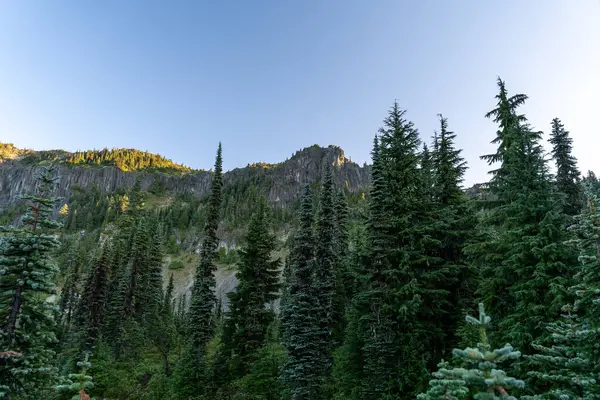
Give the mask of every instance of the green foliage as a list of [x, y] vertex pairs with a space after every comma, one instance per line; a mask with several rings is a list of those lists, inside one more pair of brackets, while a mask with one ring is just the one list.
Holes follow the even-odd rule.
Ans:
[[336, 253], [336, 223], [335, 204], [332, 172], [330, 162], [325, 166], [316, 225], [315, 246], [315, 269], [312, 287], [312, 291], [317, 300], [318, 306], [313, 312], [318, 322], [317, 343], [319, 347], [317, 351], [319, 367], [317, 374], [327, 379], [331, 373], [332, 363], [332, 353], [335, 345], [332, 333], [334, 326], [333, 318], [334, 314], [335, 280], [335, 270], [337, 262]]
[[569, 135], [569, 132], [565, 130], [564, 126], [558, 117], [552, 120], [552, 129], [549, 141], [552, 145], [552, 155], [555, 161], [557, 169], [556, 174], [556, 185], [558, 190], [564, 197], [564, 203], [563, 210], [568, 215], [575, 215], [579, 213], [583, 205], [583, 189], [580, 183], [580, 173], [577, 166], [577, 161], [572, 154], [572, 140]]
[[276, 244], [274, 235], [270, 232], [268, 207], [264, 197], [258, 204], [255, 214], [249, 224], [245, 239], [245, 243], [240, 253], [240, 261], [237, 267], [236, 277], [238, 281], [238, 285], [233, 292], [229, 293], [229, 305], [230, 309], [226, 315], [223, 339], [223, 349], [229, 364], [230, 376], [235, 379], [241, 378], [249, 373], [251, 367], [259, 355], [259, 349], [265, 345], [268, 327], [273, 323], [274, 315], [273, 310], [265, 308], [267, 304], [271, 304], [278, 296], [279, 288], [279, 277], [280, 259], [272, 259]]
[[[525, 116], [516, 114], [516, 105], [524, 103], [524, 95], [518, 95], [522, 101], [513, 101], [507, 97], [504, 83], [499, 81], [499, 106], [490, 113], [500, 125], [501, 141], [498, 151], [502, 163], [492, 179], [491, 191], [498, 199], [482, 221], [485, 226], [481, 239], [469, 248], [475, 265], [480, 268], [481, 283], [477, 292], [488, 308], [500, 320], [498, 337], [513, 344], [528, 354], [531, 350], [531, 342], [536, 338], [542, 340], [548, 335], [544, 328], [545, 323], [552, 321], [564, 303], [566, 294], [564, 288], [568, 287], [575, 263], [574, 253], [563, 243], [567, 239], [566, 222], [550, 180], [540, 140], [541, 133], [533, 130], [528, 124]], [[526, 369], [527, 359], [520, 368]]]
[[178, 376], [181, 390], [178, 394], [182, 396], [197, 394], [201, 392], [199, 384], [202, 380], [202, 376], [207, 372], [205, 363], [206, 347], [213, 337], [215, 330], [215, 323], [212, 312], [216, 302], [214, 290], [216, 284], [214, 274], [216, 267], [218, 241], [217, 232], [220, 216], [222, 192], [222, 148], [219, 142], [212, 182], [211, 196], [209, 202], [200, 257], [200, 262], [196, 270], [194, 285], [191, 292], [190, 307], [187, 313], [187, 323], [188, 343]]
[[56, 390], [61, 394], [60, 399], [71, 400], [79, 400], [81, 397], [94, 388], [93, 378], [87, 374], [87, 371], [92, 364], [88, 361], [89, 353], [85, 353], [84, 360], [77, 363], [77, 367], [81, 369], [79, 373], [70, 374], [65, 378], [63, 378], [61, 383], [56, 386]]
[[[354, 365], [339, 368], [356, 375], [344, 378], [349, 384], [338, 389], [349, 398], [364, 399], [378, 399], [384, 396], [410, 396], [422, 385], [426, 365], [432, 355], [426, 351], [426, 337], [438, 334], [425, 321], [435, 321], [438, 310], [428, 305], [445, 294], [428, 282], [440, 281], [441, 277], [435, 275], [442, 271], [430, 268], [424, 253], [428, 231], [425, 212], [428, 205], [422, 172], [419, 168], [421, 157], [418, 150], [421, 146], [417, 131], [412, 124], [404, 119], [404, 112], [395, 103], [379, 132], [379, 140], [375, 139], [373, 152], [372, 185], [370, 196], [370, 213], [367, 225], [368, 232], [366, 265], [358, 267], [358, 290], [352, 301], [353, 309], [350, 313], [349, 327], [341, 359]], [[394, 376], [396, 370], [402, 370], [401, 376]], [[355, 365], [360, 358], [360, 366]]]
[[179, 260], [175, 260], [171, 262], [168, 267], [171, 270], [176, 270], [183, 269], [185, 266], [183, 262]]
[[287, 361], [282, 370], [282, 379], [285, 388], [284, 393], [294, 398], [309, 399], [320, 399], [323, 395], [323, 378], [319, 373], [321, 366], [318, 341], [319, 337], [319, 322], [316, 315], [311, 310], [318, 310], [319, 304], [313, 291], [315, 266], [312, 200], [309, 187], [307, 185], [302, 198], [299, 218], [300, 224], [295, 236], [289, 259], [289, 269], [285, 301], [281, 306], [282, 334], [282, 342], [286, 352]]
[[[82, 387], [96, 399], [282, 399], [389, 400], [401, 398], [438, 399], [586, 399], [600, 399], [598, 345], [598, 254], [600, 181], [591, 172], [580, 182], [569, 134], [555, 118], [551, 142], [557, 167], [556, 180], [549, 174], [540, 136], [518, 112], [528, 96], [510, 96], [500, 79], [496, 105], [488, 115], [498, 124], [496, 153], [482, 157], [494, 165], [490, 181], [465, 192], [461, 186], [467, 166], [446, 118], [439, 116], [439, 128], [430, 144], [421, 143], [417, 130], [395, 103], [374, 141], [371, 187], [350, 192], [349, 177], [342, 188], [333, 188], [342, 178], [320, 150], [308, 149], [297, 156], [319, 157], [324, 176], [309, 183], [300, 199], [279, 201], [281, 165], [253, 164], [242, 173], [232, 172], [223, 186], [221, 145], [217, 151], [211, 194], [173, 193], [166, 188], [169, 181], [157, 172], [148, 191], [142, 190], [142, 176], [152, 170], [186, 175], [190, 171], [156, 155], [128, 150], [77, 152], [28, 152], [0, 145], [0, 155], [21, 158], [21, 164], [39, 166], [52, 162], [90, 167], [108, 165], [139, 172], [134, 187], [104, 194], [99, 186], [71, 187], [73, 197], [57, 204], [49, 199], [47, 187], [54, 186], [50, 175], [29, 202], [4, 209], [0, 220], [14, 228], [3, 228], [0, 241], [0, 390], [16, 399], [72, 399]], [[482, 305], [479, 319], [463, 316], [480, 301], [499, 319], [492, 330]], [[581, 183], [587, 187], [589, 202], [582, 215], [571, 218], [581, 207]], [[487, 341], [511, 344], [530, 355], [523, 357], [508, 344], [494, 351]], [[188, 265], [198, 262], [190, 294]], [[217, 281], [234, 273], [237, 278], [216, 288]], [[64, 229], [48, 218], [53, 212], [65, 223]], [[236, 285], [225, 300], [222, 291], [236, 281]], [[51, 280], [57, 279], [59, 297]], [[342, 150], [330, 145], [332, 154]]]
[[15, 395], [25, 399], [44, 398], [43, 393], [49, 389], [55, 372], [53, 361], [55, 353], [52, 347], [56, 340], [54, 315], [57, 307], [48, 297], [57, 293], [54, 281], [58, 268], [51, 258], [51, 252], [60, 245], [54, 233], [61, 225], [51, 218], [51, 213], [58, 199], [51, 197], [55, 188], [57, 179], [52, 166], [43, 168], [37, 177], [38, 183], [34, 194], [21, 196], [27, 202], [27, 210], [21, 221], [23, 226], [18, 228], [10, 227], [2, 227], [3, 234], [0, 244], [0, 348], [4, 352], [10, 352], [12, 356], [0, 356], [0, 397]]
[[493, 350], [488, 342], [486, 330], [492, 320], [485, 312], [483, 304], [479, 303], [479, 320], [467, 315], [467, 322], [478, 327], [480, 332], [480, 339], [476, 347], [468, 347], [463, 350], [459, 349], [453, 349], [453, 355], [463, 366], [450, 369], [448, 363], [440, 362], [439, 369], [434, 375], [435, 379], [431, 381], [429, 389], [426, 393], [420, 394], [417, 398], [421, 400], [465, 399], [472, 398], [479, 400], [517, 400], [509, 394], [512, 389], [523, 388], [525, 384], [523, 380], [517, 379], [509, 376], [499, 367], [502, 363], [520, 358], [522, 353], [514, 350], [510, 344], [506, 344], [501, 348]]
[[568, 242], [578, 250], [580, 265], [574, 277], [574, 285], [568, 289], [573, 293], [574, 301], [565, 304], [562, 309], [562, 316], [546, 326], [551, 335], [552, 341], [548, 346], [538, 340], [533, 346], [538, 353], [528, 357], [535, 368], [528, 373], [540, 389], [535, 395], [527, 398], [536, 400], [549, 399], [594, 399], [600, 397], [600, 389], [597, 382], [600, 371], [600, 356], [598, 352], [598, 326], [600, 326], [600, 314], [598, 310], [600, 287], [600, 213], [597, 196], [588, 187], [587, 196], [587, 204], [582, 214], [576, 217], [576, 224], [570, 228], [577, 236]]
[[176, 163], [159, 155], [134, 149], [105, 149], [101, 150], [96, 150], [80, 151], [70, 154], [65, 163], [73, 165], [79, 165], [114, 166], [123, 171], [145, 171], [176, 172], [190, 172], [192, 169]]
[[8, 158], [13, 158], [18, 156], [25, 152], [25, 151], [14, 146], [14, 144], [10, 143], [1, 143], [0, 141], [0, 160], [2, 160]]

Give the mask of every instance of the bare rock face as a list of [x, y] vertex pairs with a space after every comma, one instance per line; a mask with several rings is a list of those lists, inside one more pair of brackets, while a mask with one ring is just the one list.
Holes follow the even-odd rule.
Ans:
[[[302, 186], [319, 182], [325, 164], [329, 162], [334, 166], [334, 178], [337, 187], [345, 187], [352, 192], [366, 188], [369, 184], [370, 173], [369, 166], [360, 166], [346, 158], [342, 149], [332, 146], [325, 148], [314, 146], [296, 152], [290, 159], [278, 164], [261, 164], [235, 169], [224, 174], [224, 186], [246, 184], [260, 186], [261, 191], [268, 194], [268, 200], [284, 207], [296, 199]], [[98, 167], [59, 165], [57, 169], [60, 177], [57, 195], [66, 199], [70, 197], [74, 186], [89, 188], [96, 184], [101, 192], [112, 192], [120, 188], [126, 189], [133, 186], [138, 177], [142, 188], [147, 189], [157, 181], [169, 193], [180, 193], [189, 192], [201, 196], [209, 193], [211, 182], [211, 172], [203, 171], [194, 171], [189, 173], [169, 174], [154, 172], [126, 172], [112, 166]], [[15, 203], [17, 195], [32, 192], [36, 183], [35, 177], [40, 167], [27, 165], [16, 159], [5, 159], [0, 164], [0, 209]]]

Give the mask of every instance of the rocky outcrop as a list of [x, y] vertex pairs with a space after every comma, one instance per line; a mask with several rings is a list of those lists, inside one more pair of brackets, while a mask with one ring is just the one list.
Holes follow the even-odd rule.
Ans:
[[[290, 159], [275, 165], [261, 164], [235, 169], [224, 174], [224, 186], [247, 184], [255, 184], [261, 186], [261, 192], [268, 194], [269, 200], [284, 207], [296, 198], [301, 187], [307, 183], [311, 184], [318, 182], [326, 162], [331, 162], [334, 167], [334, 178], [338, 187], [345, 187], [352, 192], [367, 187], [369, 183], [369, 166], [360, 166], [346, 158], [342, 149], [332, 146], [325, 148], [314, 146], [296, 152]], [[89, 188], [96, 184], [102, 192], [112, 192], [119, 188], [130, 188], [139, 177], [142, 189], [147, 189], [156, 182], [170, 193], [192, 192], [200, 196], [209, 193], [212, 173], [205, 171], [193, 171], [189, 173], [169, 174], [154, 172], [124, 172], [115, 167], [84, 167], [61, 164], [57, 167], [60, 178], [57, 196], [69, 199], [74, 186]], [[17, 159], [5, 159], [0, 165], [0, 207], [5, 207], [13, 203], [19, 194], [31, 192], [34, 188], [36, 174], [40, 167], [28, 165]]]

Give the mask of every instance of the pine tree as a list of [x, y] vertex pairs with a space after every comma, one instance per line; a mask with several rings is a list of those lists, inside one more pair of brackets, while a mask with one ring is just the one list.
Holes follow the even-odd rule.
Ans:
[[1, 230], [4, 234], [0, 249], [0, 350], [20, 355], [16, 357], [0, 356], [0, 397], [15, 395], [26, 399], [43, 398], [43, 390], [48, 388], [55, 370], [52, 365], [54, 354], [51, 346], [56, 340], [54, 329], [55, 323], [53, 318], [55, 305], [46, 298], [57, 293], [53, 279], [58, 270], [51, 258], [51, 251], [58, 247], [59, 243], [54, 233], [61, 225], [50, 218], [57, 198], [51, 197], [58, 179], [55, 175], [54, 167], [42, 167], [37, 177], [38, 183], [34, 194], [21, 196], [27, 203], [27, 210], [21, 221], [23, 226], [19, 228], [5, 227]]
[[300, 224], [294, 239], [294, 245], [290, 257], [290, 281], [286, 284], [288, 292], [286, 302], [282, 306], [281, 314], [283, 334], [282, 342], [287, 354], [287, 361], [282, 370], [282, 378], [285, 388], [285, 393], [295, 400], [319, 399], [323, 396], [322, 389], [322, 378], [318, 373], [320, 366], [320, 361], [319, 347], [317, 341], [319, 337], [319, 322], [313, 312], [319, 306], [313, 291], [313, 284], [315, 265], [312, 200], [308, 186], [302, 195], [299, 219]]
[[469, 252], [474, 255], [474, 262], [479, 268], [483, 281], [477, 292], [488, 308], [500, 320], [498, 336], [505, 341], [510, 342], [527, 353], [531, 351], [530, 345], [533, 339], [547, 334], [543, 328], [544, 324], [551, 321], [558, 312], [565, 301], [564, 289], [572, 275], [573, 253], [563, 243], [567, 238], [565, 230], [565, 218], [560, 209], [556, 194], [553, 192], [541, 143], [541, 132], [534, 131], [527, 122], [525, 116], [517, 116], [500, 80], [499, 109], [508, 111], [497, 119], [504, 128], [503, 139], [504, 146], [497, 151], [502, 153], [500, 172], [493, 179], [492, 192], [498, 199], [496, 207], [491, 210], [484, 221], [489, 231], [485, 240], [470, 247]]
[[[506, 150], [512, 146], [513, 130], [526, 121], [523, 115], [517, 114], [517, 110], [519, 106], [523, 105], [528, 98], [526, 94], [517, 94], [509, 97], [505, 82], [498, 77], [497, 82], [499, 93], [495, 96], [498, 101], [496, 107], [485, 115], [486, 118], [493, 118], [493, 121], [500, 125], [495, 138], [491, 143], [498, 145], [497, 150], [494, 154], [484, 155], [480, 157], [491, 165], [503, 161]], [[489, 184], [493, 188], [498, 183], [502, 181], [504, 172], [503, 165], [498, 169], [490, 171], [492, 178]]]
[[180, 363], [177, 379], [179, 395], [197, 395], [200, 391], [199, 383], [204, 379], [204, 359], [206, 346], [215, 333], [215, 323], [212, 312], [216, 302], [216, 297], [214, 291], [216, 284], [214, 273], [216, 269], [215, 261], [217, 257], [218, 240], [217, 231], [220, 219], [220, 212], [222, 200], [222, 148], [219, 142], [212, 181], [211, 195], [209, 201], [207, 215], [204, 227], [204, 236], [200, 256], [200, 262], [196, 270], [194, 284], [191, 293], [190, 306], [186, 314], [187, 318], [188, 346], [184, 356]]
[[152, 295], [148, 293], [148, 285], [147, 283], [152, 265], [151, 254], [151, 242], [150, 233], [147, 221], [145, 217], [140, 217], [137, 222], [133, 243], [128, 259], [128, 271], [127, 280], [128, 282], [127, 293], [125, 297], [125, 317], [134, 317], [138, 322], [141, 321], [148, 298]]
[[54, 388], [60, 393], [63, 393], [68, 396], [72, 400], [79, 400], [90, 399], [89, 395], [85, 392], [93, 389], [94, 385], [92, 376], [88, 375], [88, 370], [91, 366], [89, 359], [89, 353], [86, 352], [83, 361], [78, 362], [77, 365], [80, 369], [80, 373], [73, 373], [62, 379], [62, 382]]
[[317, 343], [319, 347], [319, 375], [325, 378], [330, 377], [332, 364], [332, 352], [335, 344], [332, 334], [333, 326], [335, 286], [335, 269], [337, 262], [335, 248], [335, 218], [333, 177], [330, 163], [327, 163], [322, 181], [319, 209], [316, 226], [315, 245], [315, 255], [316, 259], [312, 290], [318, 303], [318, 307], [313, 311], [319, 324]]
[[222, 155], [221, 144], [219, 144], [212, 183], [212, 189], [204, 231], [204, 237], [201, 252], [201, 259], [197, 270], [191, 297], [191, 303], [188, 317], [189, 321], [191, 338], [194, 350], [199, 358], [204, 352], [204, 347], [212, 337], [215, 330], [211, 316], [216, 299], [213, 290], [215, 286], [214, 272], [216, 268], [214, 261], [218, 244], [217, 231], [220, 214], [222, 183]]
[[79, 248], [79, 243], [74, 243], [70, 249], [69, 254], [66, 274], [66, 278], [61, 291], [60, 304], [60, 310], [63, 317], [65, 329], [67, 333], [70, 329], [73, 315], [78, 306], [79, 299], [81, 295], [82, 290], [81, 286], [83, 270], [85, 262], [83, 255]]
[[[423, 383], [426, 364], [431, 355], [427, 353], [425, 346], [430, 327], [424, 318], [432, 310], [428, 303], [440, 295], [432, 285], [437, 278], [435, 270], [427, 268], [427, 257], [424, 251], [426, 235], [421, 224], [426, 216], [423, 202], [427, 191], [424, 187], [419, 150], [421, 146], [417, 131], [412, 124], [404, 119], [404, 112], [395, 103], [379, 132], [380, 140], [375, 142], [373, 154], [372, 181], [368, 227], [368, 264], [360, 270], [358, 280], [360, 290], [354, 298], [349, 329], [353, 336], [347, 335], [344, 353], [344, 362], [355, 363], [360, 359], [360, 371], [351, 366], [341, 368], [355, 375], [348, 379], [352, 385], [343, 389], [347, 397], [361, 399], [379, 399], [383, 396], [411, 396]], [[402, 371], [399, 377], [392, 374], [398, 369]]]
[[240, 260], [236, 274], [238, 284], [234, 291], [228, 294], [229, 298], [229, 311], [226, 316], [223, 341], [223, 345], [230, 363], [231, 374], [234, 379], [240, 378], [249, 373], [253, 364], [259, 356], [259, 351], [266, 343], [268, 327], [274, 322], [274, 313], [265, 306], [278, 297], [280, 260], [272, 257], [276, 247], [275, 235], [270, 232], [270, 216], [265, 198], [260, 198], [257, 207], [249, 224], [245, 238], [245, 243], [240, 252]]
[[85, 281], [81, 300], [78, 312], [78, 319], [85, 333], [85, 350], [90, 351], [100, 337], [101, 329], [104, 323], [109, 281], [110, 264], [112, 256], [111, 252], [112, 248], [110, 243], [105, 243], [100, 250], [100, 254], [93, 262], [93, 266]]
[[533, 382], [539, 389], [536, 395], [526, 397], [533, 400], [554, 399], [593, 399], [600, 398], [600, 388], [597, 381], [600, 373], [600, 355], [598, 351], [600, 316], [598, 309], [600, 286], [600, 212], [598, 197], [588, 187], [587, 194], [587, 205], [580, 216], [576, 216], [576, 224], [570, 228], [575, 234], [575, 238], [567, 242], [578, 250], [580, 266], [574, 277], [574, 284], [570, 289], [575, 300], [563, 306], [561, 318], [547, 325], [553, 341], [548, 346], [538, 342], [533, 345], [537, 353], [527, 357], [535, 368], [529, 374]]
[[580, 173], [577, 167], [577, 160], [572, 154], [572, 140], [569, 135], [569, 132], [565, 130], [564, 126], [558, 118], [552, 119], [552, 129], [549, 141], [552, 145], [552, 155], [555, 161], [557, 169], [556, 174], [556, 183], [558, 191], [565, 196], [563, 209], [566, 215], [575, 215], [579, 213], [583, 205], [583, 188], [580, 183]]
[[334, 227], [334, 241], [335, 263], [334, 268], [335, 274], [335, 292], [332, 309], [333, 315], [332, 338], [336, 346], [343, 342], [344, 331], [346, 326], [345, 314], [350, 302], [355, 287], [354, 278], [349, 266], [348, 257], [349, 238], [348, 227], [348, 218], [349, 212], [347, 199], [343, 191], [337, 191], [334, 201], [335, 216]]
[[174, 286], [173, 274], [171, 273], [167, 287], [165, 291], [165, 295], [164, 296], [162, 309], [165, 313], [167, 312], [171, 314], [175, 311], [172, 305], [173, 298]]
[[444, 276], [436, 287], [446, 290], [443, 303], [438, 306], [444, 313], [437, 315], [438, 327], [441, 333], [440, 340], [434, 342], [430, 345], [435, 351], [430, 365], [439, 361], [456, 341], [455, 334], [458, 325], [463, 316], [463, 310], [473, 305], [473, 286], [476, 275], [467, 265], [463, 251], [474, 230], [475, 219], [461, 186], [467, 166], [460, 149], [456, 149], [454, 142], [456, 134], [448, 129], [448, 120], [440, 114], [440, 130], [434, 137], [432, 160], [433, 181], [432, 186], [431, 223], [434, 228], [433, 236], [437, 239], [436, 246], [428, 246], [430, 258], [429, 263], [438, 263], [438, 268], [444, 271]]
[[487, 338], [486, 330], [492, 319], [485, 313], [484, 306], [480, 302], [479, 307], [479, 320], [467, 315], [467, 322], [479, 327], [480, 335], [480, 341], [475, 348], [453, 349], [453, 356], [461, 361], [466, 366], [449, 369], [449, 364], [444, 362], [440, 363], [440, 368], [434, 375], [435, 379], [431, 380], [429, 390], [425, 393], [418, 395], [417, 400], [428, 400], [463, 399], [472, 398], [480, 400], [495, 400], [500, 399], [517, 400], [508, 393], [513, 389], [519, 389], [524, 387], [524, 381], [509, 376], [500, 368], [500, 364], [506, 361], [515, 360], [521, 357], [521, 353], [508, 344], [499, 349], [492, 350]]

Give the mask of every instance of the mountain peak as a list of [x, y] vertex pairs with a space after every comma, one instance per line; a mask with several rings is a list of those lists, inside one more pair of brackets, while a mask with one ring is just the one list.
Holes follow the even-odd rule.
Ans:
[[292, 155], [291, 160], [303, 162], [302, 160], [308, 161], [310, 160], [319, 164], [325, 162], [329, 158], [331, 161], [333, 166], [340, 166], [352, 161], [345, 157], [345, 151], [338, 146], [330, 145], [327, 147], [322, 147], [316, 144], [312, 145], [314, 146], [307, 147], [297, 151]]

